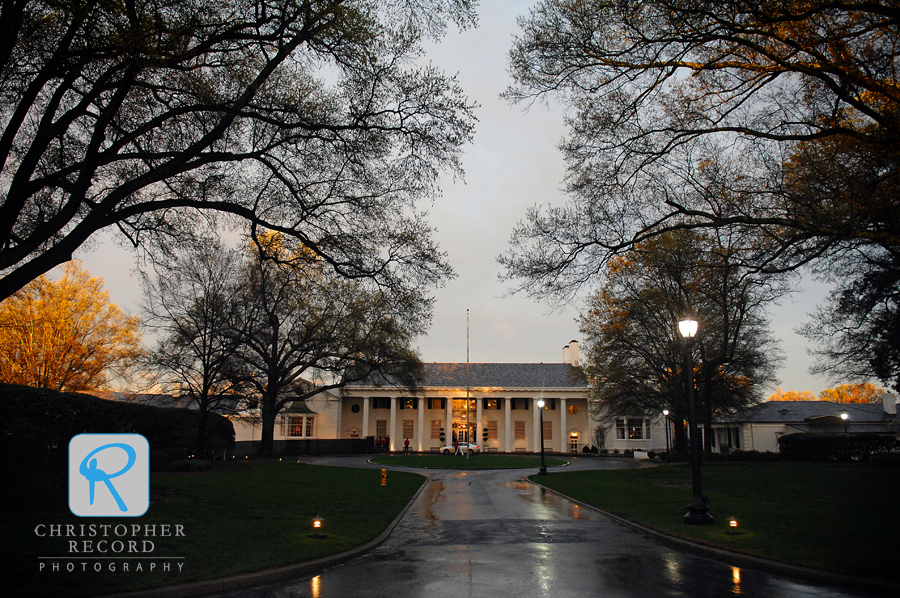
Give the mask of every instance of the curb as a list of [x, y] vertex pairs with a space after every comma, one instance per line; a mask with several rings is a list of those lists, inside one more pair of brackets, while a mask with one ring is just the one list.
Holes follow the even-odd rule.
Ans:
[[855, 589], [866, 589], [900, 594], [900, 583], [887, 580], [879, 580], [826, 571], [785, 563], [743, 553], [731, 551], [666, 534], [613, 514], [564, 494], [525, 477], [524, 480], [582, 507], [595, 511], [619, 523], [636, 529], [665, 545], [690, 551], [721, 562], [768, 573], [773, 573], [804, 580], [818, 582]]
[[216, 580], [207, 580], [179, 585], [162, 587], [104, 596], [103, 598], [185, 598], [220, 592], [228, 591], [305, 576], [329, 567], [349, 561], [370, 551], [384, 542], [390, 535], [399, 522], [419, 497], [430, 481], [430, 476], [419, 474], [426, 478], [418, 490], [402, 510], [380, 535], [365, 544], [334, 555], [283, 567], [228, 577]]

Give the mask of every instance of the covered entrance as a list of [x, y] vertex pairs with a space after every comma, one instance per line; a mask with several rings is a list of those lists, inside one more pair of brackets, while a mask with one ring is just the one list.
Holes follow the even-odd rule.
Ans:
[[464, 399], [452, 399], [452, 440], [460, 442], [469, 442], [469, 438], [472, 438], [471, 442], [477, 443], [476, 416], [476, 410], [477, 408], [476, 399], [470, 399], [468, 400]]

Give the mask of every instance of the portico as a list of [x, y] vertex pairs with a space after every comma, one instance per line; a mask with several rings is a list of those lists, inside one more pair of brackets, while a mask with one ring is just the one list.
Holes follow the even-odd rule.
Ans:
[[[480, 363], [433, 363], [424, 365], [424, 382], [417, 396], [411, 396], [405, 389], [369, 383], [355, 383], [344, 388], [342, 394], [341, 437], [353, 437], [356, 430], [362, 436], [389, 437], [391, 450], [402, 450], [404, 439], [408, 438], [412, 449], [421, 452], [435, 451], [453, 442], [471, 440], [490, 452], [538, 452], [543, 431], [546, 449], [558, 452], [580, 451], [584, 445], [590, 443], [591, 429], [587, 403], [587, 383], [580, 371], [570, 363], [528, 364]], [[544, 398], [544, 428], [541, 432], [537, 400]]]

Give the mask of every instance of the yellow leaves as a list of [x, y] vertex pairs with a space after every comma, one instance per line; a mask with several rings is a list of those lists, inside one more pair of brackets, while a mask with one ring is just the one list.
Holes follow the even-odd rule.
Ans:
[[831, 401], [841, 403], [875, 403], [880, 401], [883, 390], [870, 383], [863, 383], [859, 384], [848, 384], [840, 385], [833, 389], [827, 389], [822, 391], [819, 396], [820, 400]]
[[302, 267], [321, 263], [320, 257], [311, 249], [301, 244], [289, 247], [283, 234], [276, 231], [264, 231], [256, 234], [254, 238], [249, 241], [248, 251], [255, 259], [259, 257], [266, 259], [272, 259], [280, 263], [292, 265], [298, 267]]
[[116, 305], [110, 304], [101, 278], [92, 278], [73, 261], [64, 265], [62, 276], [56, 283], [43, 275], [0, 304], [0, 381], [70, 391], [93, 389], [105, 383], [107, 371], [122, 369], [130, 365], [142, 352], [137, 318], [126, 316]]
[[779, 387], [768, 399], [768, 401], [813, 401], [818, 400], [812, 391], [789, 391], [785, 392]]

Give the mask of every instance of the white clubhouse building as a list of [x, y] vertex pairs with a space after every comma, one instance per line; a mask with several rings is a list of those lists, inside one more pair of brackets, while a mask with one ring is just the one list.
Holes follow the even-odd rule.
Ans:
[[[578, 342], [573, 340], [564, 348], [562, 363], [424, 363], [424, 381], [415, 396], [405, 388], [369, 383], [351, 383], [338, 393], [323, 393], [292, 405], [280, 415], [275, 428], [276, 451], [280, 443], [289, 454], [297, 454], [281, 443], [304, 441], [386, 439], [390, 451], [403, 451], [405, 439], [413, 452], [436, 452], [456, 441], [472, 440], [488, 452], [514, 453], [518, 452], [535, 453], [540, 451], [542, 420], [545, 451], [550, 452], [579, 452], [596, 445], [595, 432], [600, 424], [592, 418], [588, 403], [588, 383], [578, 365]], [[643, 450], [665, 448], [664, 424], [656, 418], [628, 418], [602, 425], [606, 449]], [[260, 427], [238, 419], [234, 423], [238, 444], [260, 440]], [[544, 401], [543, 414], [537, 406], [539, 399]]]

